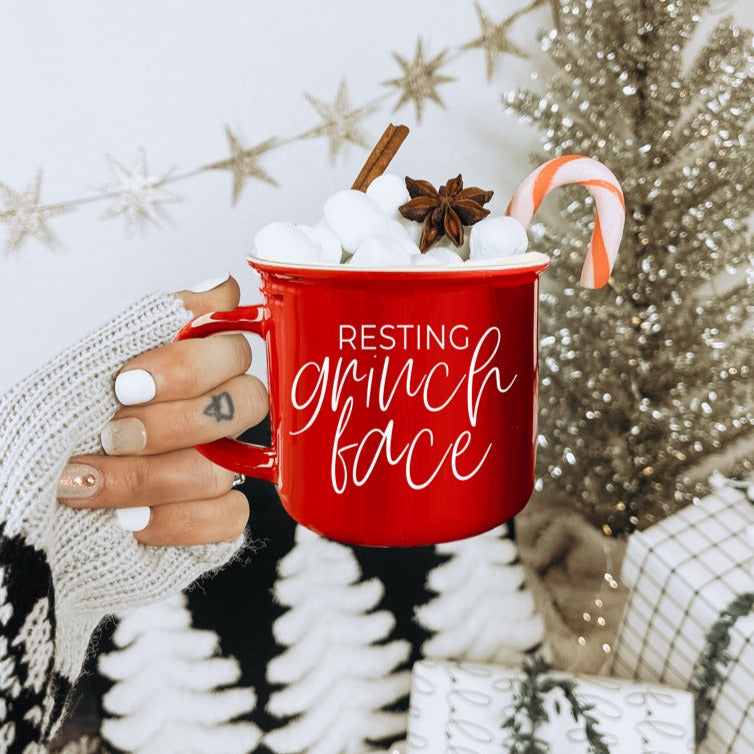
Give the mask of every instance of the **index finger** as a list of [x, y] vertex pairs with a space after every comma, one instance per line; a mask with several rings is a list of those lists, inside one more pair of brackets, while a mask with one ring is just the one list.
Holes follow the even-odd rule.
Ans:
[[115, 394], [119, 401], [126, 406], [157, 402], [183, 400], [203, 395], [234, 377], [244, 374], [251, 366], [252, 353], [249, 344], [243, 334], [219, 334], [202, 339], [188, 340], [171, 343], [141, 354], [127, 363], [115, 379]]
[[[251, 362], [251, 351], [244, 337], [240, 335], [226, 335], [221, 338], [213, 337], [202, 340], [190, 340], [166, 345], [141, 354], [125, 364], [116, 378], [115, 385], [116, 398], [124, 405], [139, 405], [153, 401], [180, 400], [198, 396], [233, 377], [246, 372]], [[240, 289], [236, 280], [229, 276], [209, 289], [199, 292], [184, 290], [175, 294], [194, 317], [214, 311], [230, 311], [237, 307], [240, 299]]]
[[196, 317], [214, 311], [229, 311], [234, 309], [238, 306], [240, 299], [240, 288], [236, 280], [229, 275], [224, 281], [210, 289], [198, 293], [191, 290], [178, 291], [175, 295], [183, 301], [185, 307]]

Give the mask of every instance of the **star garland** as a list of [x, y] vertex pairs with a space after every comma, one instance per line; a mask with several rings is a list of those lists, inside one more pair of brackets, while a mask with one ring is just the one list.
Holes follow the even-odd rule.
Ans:
[[[523, 11], [518, 12], [498, 23], [493, 23], [479, 3], [475, 2], [475, 6], [482, 32], [480, 36], [465, 45], [464, 49], [481, 48], [485, 50], [486, 58], [487, 81], [492, 79], [498, 56], [504, 53], [511, 54], [523, 58], [528, 56], [510, 37], [511, 26]], [[535, 7], [541, 3], [537, 0], [532, 7]]]
[[360, 105], [352, 105], [346, 79], [342, 78], [332, 103], [305, 92], [304, 96], [320, 118], [320, 123], [288, 138], [270, 137], [248, 148], [227, 124], [225, 130], [230, 155], [181, 173], [152, 174], [148, 169], [143, 148], [138, 149], [133, 168], [128, 168], [107, 154], [106, 159], [115, 180], [96, 186], [97, 194], [51, 204], [41, 204], [40, 199], [41, 170], [22, 192], [17, 192], [0, 181], [0, 221], [8, 226], [5, 247], [6, 252], [16, 251], [28, 235], [48, 246], [54, 245], [55, 240], [46, 223], [49, 218], [91, 202], [110, 200], [109, 205], [103, 214], [104, 218], [124, 216], [127, 232], [147, 224], [159, 225], [166, 216], [164, 205], [181, 199], [166, 189], [166, 185], [210, 171], [225, 170], [232, 174], [231, 204], [235, 206], [249, 179], [277, 187], [277, 181], [259, 164], [264, 155], [289, 143], [317, 137], [328, 138], [330, 159], [335, 160], [346, 143], [366, 148], [370, 140], [362, 129], [362, 122], [398, 91], [393, 111], [412, 105], [418, 122], [422, 121], [427, 101], [445, 108], [439, 88], [456, 80], [442, 71], [446, 65], [472, 50], [484, 49], [486, 60], [487, 80], [492, 77], [500, 55], [507, 54], [522, 57], [527, 54], [511, 40], [511, 26], [516, 20], [550, 0], [533, 0], [529, 4], [498, 22], [492, 21], [478, 1], [474, 3], [480, 26], [480, 36], [453, 48], [445, 48], [431, 54], [426, 52], [422, 38], [418, 37], [411, 60], [395, 51], [391, 54], [400, 68], [400, 75], [381, 83], [394, 89]]
[[305, 136], [326, 136], [329, 140], [331, 160], [335, 159], [344, 143], [348, 141], [365, 148], [370, 145], [360, 128], [360, 121], [377, 110], [377, 105], [372, 103], [356, 108], [351, 107], [345, 76], [341, 81], [334, 102], [330, 104], [305, 92], [306, 98], [322, 119], [322, 123], [308, 132]]
[[112, 199], [111, 205], [106, 209], [104, 216], [108, 218], [124, 215], [128, 231], [149, 222], [159, 225], [159, 220], [164, 214], [161, 204], [178, 201], [178, 197], [160, 187], [167, 181], [167, 175], [159, 176], [149, 175], [144, 148], [138, 148], [133, 169], [129, 169], [107, 154], [106, 158], [116, 179], [116, 183], [100, 185], [99, 190], [104, 196]]
[[53, 237], [46, 224], [45, 219], [70, 210], [70, 205], [64, 204], [44, 205], [40, 204], [40, 194], [42, 173], [40, 169], [27, 187], [21, 192], [16, 192], [4, 183], [0, 183], [0, 196], [5, 207], [0, 212], [0, 221], [6, 224], [9, 228], [5, 243], [5, 252], [13, 251], [19, 246], [26, 236], [31, 236], [48, 246], [53, 246]]
[[205, 169], [210, 170], [229, 170], [233, 173], [232, 205], [235, 205], [244, 187], [247, 178], [255, 178], [275, 186], [279, 185], [258, 163], [259, 159], [263, 154], [276, 146], [277, 141], [274, 137], [266, 140], [250, 148], [245, 148], [230, 127], [226, 124], [225, 128], [226, 136], [231, 154], [229, 158], [207, 165]]
[[410, 63], [395, 51], [392, 55], [404, 73], [401, 77], [383, 82], [385, 85], [394, 86], [401, 90], [400, 97], [393, 109], [394, 112], [411, 100], [414, 104], [417, 122], [421, 122], [425, 100], [429, 99], [444, 108], [445, 106], [437, 91], [439, 85], [452, 82], [454, 78], [438, 74], [439, 69], [446, 61], [448, 50], [443, 50], [434, 57], [426, 61], [424, 56], [423, 43], [421, 37], [417, 40], [413, 61]]

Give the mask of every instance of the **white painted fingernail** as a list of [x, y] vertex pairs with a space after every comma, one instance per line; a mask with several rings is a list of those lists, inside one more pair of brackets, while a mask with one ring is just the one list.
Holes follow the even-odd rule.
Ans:
[[116, 378], [115, 383], [115, 394], [120, 403], [127, 406], [145, 403], [153, 399], [156, 394], [156, 385], [152, 376], [148, 371], [141, 369], [133, 369], [121, 372]]
[[119, 525], [124, 529], [128, 531], [141, 531], [148, 525], [151, 515], [151, 508], [147, 506], [116, 509], [117, 519]]
[[223, 275], [215, 276], [207, 279], [189, 288], [188, 290], [194, 293], [202, 293], [213, 289], [225, 282], [230, 278], [230, 273], [226, 273]]

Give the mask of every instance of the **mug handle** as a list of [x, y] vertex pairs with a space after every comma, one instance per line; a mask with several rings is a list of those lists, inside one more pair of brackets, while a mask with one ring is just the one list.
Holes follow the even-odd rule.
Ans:
[[[267, 447], [243, 442], [227, 437], [195, 446], [197, 450], [212, 461], [229, 470], [274, 483], [278, 482], [278, 465], [274, 434], [271, 447]], [[268, 311], [264, 305], [240, 306], [232, 311], [213, 312], [199, 316], [182, 327], [175, 337], [174, 341], [203, 337], [217, 333], [231, 331], [247, 331], [266, 339]]]

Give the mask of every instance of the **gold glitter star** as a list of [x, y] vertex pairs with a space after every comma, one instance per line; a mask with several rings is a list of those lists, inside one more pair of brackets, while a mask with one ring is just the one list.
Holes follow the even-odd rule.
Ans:
[[413, 62], [409, 62], [397, 53], [393, 52], [393, 56], [403, 70], [403, 77], [382, 82], [386, 85], [397, 87], [402, 90], [400, 98], [394, 107], [394, 111], [410, 100], [414, 101], [417, 122], [421, 122], [423, 112], [424, 100], [430, 99], [442, 107], [446, 107], [437, 92], [437, 87], [441, 84], [451, 82], [456, 79], [450, 77], [439, 75], [438, 70], [444, 63], [448, 50], [444, 50], [430, 60], [425, 60], [424, 56], [422, 39], [418, 38]]
[[207, 165], [204, 169], [223, 170], [230, 170], [233, 174], [232, 204], [235, 205], [244, 187], [247, 178], [255, 178], [266, 182], [277, 187], [277, 182], [257, 163], [261, 155], [277, 146], [277, 139], [273, 137], [249, 148], [245, 148], [227, 124], [225, 130], [228, 143], [231, 153], [230, 158]]
[[127, 231], [150, 221], [157, 225], [164, 214], [161, 204], [178, 201], [178, 197], [159, 187], [165, 183], [167, 175], [155, 176], [149, 174], [144, 149], [138, 148], [133, 169], [129, 169], [109, 155], [105, 156], [116, 179], [115, 183], [98, 185], [98, 190], [106, 196], [112, 198], [112, 202], [105, 212], [104, 217], [109, 218], [121, 215], [125, 217]]
[[498, 55], [502, 53], [509, 53], [523, 58], [527, 57], [526, 53], [511, 40], [509, 35], [513, 22], [525, 11], [530, 10], [528, 8], [513, 14], [499, 23], [492, 22], [480, 5], [475, 1], [475, 6], [481, 28], [481, 36], [464, 45], [462, 49], [484, 48], [486, 56], [487, 79], [491, 81]]
[[346, 79], [342, 78], [334, 101], [332, 105], [305, 92], [305, 97], [318, 113], [322, 119], [322, 123], [304, 135], [308, 137], [325, 136], [329, 139], [330, 157], [334, 160], [345, 142], [349, 141], [359, 146], [367, 148], [368, 144], [360, 128], [360, 121], [376, 110], [377, 106], [373, 104], [357, 108], [351, 106], [348, 92]]
[[46, 218], [71, 210], [72, 206], [61, 203], [53, 205], [40, 205], [39, 201], [42, 173], [40, 168], [30, 184], [20, 194], [4, 184], [0, 182], [0, 196], [5, 206], [0, 212], [0, 221], [6, 223], [9, 228], [5, 243], [5, 251], [14, 251], [28, 234], [48, 246], [53, 246], [54, 240], [45, 222]]

